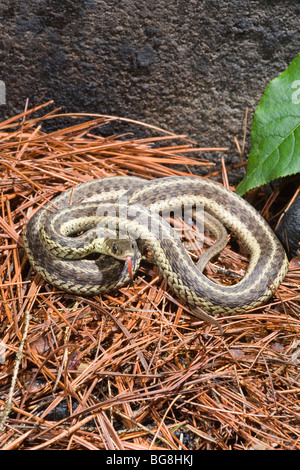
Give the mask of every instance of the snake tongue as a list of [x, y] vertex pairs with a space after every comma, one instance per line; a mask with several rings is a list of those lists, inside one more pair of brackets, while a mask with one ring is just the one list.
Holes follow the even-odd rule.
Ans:
[[132, 257], [130, 256], [126, 256], [128, 267], [130, 282], [130, 286], [133, 286], [133, 281], [132, 264]]

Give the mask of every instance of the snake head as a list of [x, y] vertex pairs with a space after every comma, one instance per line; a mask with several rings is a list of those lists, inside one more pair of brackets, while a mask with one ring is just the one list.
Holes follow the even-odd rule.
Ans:
[[126, 261], [128, 266], [130, 281], [131, 286], [133, 282], [132, 263], [132, 259], [137, 249], [137, 244], [133, 239], [127, 238], [122, 239], [116, 238], [106, 238], [103, 243], [103, 247], [105, 254], [109, 255], [119, 260]]

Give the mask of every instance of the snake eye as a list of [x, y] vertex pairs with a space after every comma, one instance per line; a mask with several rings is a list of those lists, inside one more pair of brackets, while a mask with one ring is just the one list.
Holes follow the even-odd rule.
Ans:
[[117, 245], [115, 244], [117, 243], [112, 243], [112, 251], [115, 255], [117, 253], [118, 249]]

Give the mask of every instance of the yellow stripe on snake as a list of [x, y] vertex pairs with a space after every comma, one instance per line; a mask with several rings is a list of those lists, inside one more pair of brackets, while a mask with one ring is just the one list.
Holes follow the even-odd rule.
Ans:
[[[142, 251], [150, 251], [164, 278], [179, 297], [186, 301], [193, 314], [201, 318], [219, 324], [209, 315], [239, 313], [261, 305], [268, 300], [286, 275], [288, 262], [284, 249], [267, 223], [254, 208], [236, 194], [218, 184], [199, 177], [169, 177], [148, 181], [140, 178], [121, 176], [98, 179], [78, 185], [53, 199], [34, 214], [29, 221], [24, 232], [25, 249], [30, 262], [37, 273], [53, 285], [68, 292], [84, 295], [101, 294], [120, 287], [128, 282], [128, 265], [124, 262], [122, 238], [126, 239], [125, 244], [132, 252], [132, 263], [134, 272], [138, 269]], [[175, 232], [160, 214], [171, 213], [176, 207], [185, 211], [187, 207], [195, 213], [196, 207], [203, 207], [208, 221], [208, 225], [216, 235], [221, 232], [221, 242], [208, 251], [200, 267], [195, 265]], [[240, 240], [251, 257], [247, 272], [241, 281], [231, 286], [218, 285], [201, 273], [208, 260], [221, 250], [227, 240], [220, 222]], [[99, 228], [107, 227], [110, 231], [102, 233]], [[103, 252], [97, 259], [90, 254]], [[75, 237], [77, 232], [84, 232]]]

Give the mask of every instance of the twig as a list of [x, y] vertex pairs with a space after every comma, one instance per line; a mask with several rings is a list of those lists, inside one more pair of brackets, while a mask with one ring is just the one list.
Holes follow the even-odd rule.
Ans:
[[23, 350], [24, 346], [27, 336], [30, 320], [30, 313], [26, 310], [24, 313], [24, 321], [25, 319], [24, 329], [21, 341], [19, 345], [18, 351], [16, 355], [16, 359], [13, 372], [11, 383], [6, 405], [0, 422], [0, 431], [3, 430], [7, 419], [10, 413], [12, 406], [12, 402], [18, 374], [19, 369], [21, 361], [23, 357]]

